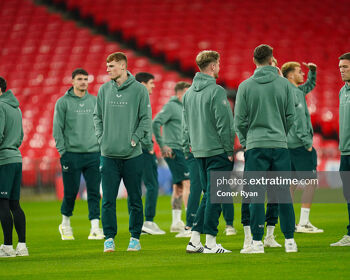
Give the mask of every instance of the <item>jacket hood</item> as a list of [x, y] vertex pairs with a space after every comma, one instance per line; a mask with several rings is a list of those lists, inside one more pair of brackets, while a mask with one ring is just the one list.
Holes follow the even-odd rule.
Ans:
[[128, 79], [121, 85], [119, 87], [115, 80], [112, 80], [113, 85], [117, 87], [119, 89], [117, 90], [121, 90], [124, 89], [128, 87], [135, 82], [136, 82], [136, 80], [134, 76], [128, 71], [127, 72]]
[[252, 78], [255, 81], [260, 84], [264, 84], [269, 83], [273, 81], [277, 78], [279, 77], [277, 68], [272, 66], [264, 66], [257, 68], [254, 72], [254, 74]]
[[14, 108], [18, 108], [19, 107], [19, 103], [17, 99], [13, 94], [11, 90], [9, 90], [5, 92], [0, 96], [0, 102], [6, 103], [7, 104]]
[[177, 96], [172, 96], [169, 101], [169, 102], [173, 102], [177, 103], [182, 104], [182, 103], [178, 98]]
[[209, 86], [213, 84], [216, 84], [216, 82], [215, 78], [203, 73], [199, 72], [197, 72], [193, 80], [192, 86], [193, 86], [194, 91], [200, 91]]
[[86, 91], [86, 93], [83, 97], [79, 97], [76, 95], [75, 95], [73, 87], [69, 88], [65, 94], [66, 95], [74, 98], [78, 98], [79, 100], [83, 100], [87, 98], [88, 94], [88, 91]]

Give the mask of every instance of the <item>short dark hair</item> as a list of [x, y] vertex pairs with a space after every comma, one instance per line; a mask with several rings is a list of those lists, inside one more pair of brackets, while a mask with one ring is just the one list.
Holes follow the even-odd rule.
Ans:
[[155, 78], [154, 75], [151, 74], [147, 72], [140, 72], [136, 74], [135, 77], [136, 80], [141, 83], [144, 82], [144, 83], [148, 83], [148, 81]]
[[183, 81], [179, 81], [181, 82], [177, 82], [175, 86], [175, 93], [177, 93], [177, 92], [185, 89], [190, 87], [191, 85], [190, 83]]
[[339, 60], [345, 60], [343, 59], [350, 60], [350, 52], [346, 53], [345, 53], [339, 57]]
[[7, 84], [5, 79], [2, 77], [0, 77], [0, 88], [2, 92], [5, 92], [7, 88]]
[[268, 63], [269, 60], [272, 56], [273, 58], [273, 49], [271, 46], [264, 44], [260, 44], [262, 45], [257, 46], [254, 51], [254, 58], [257, 63], [261, 65]]
[[88, 72], [85, 70], [81, 68], [79, 68], [75, 69], [72, 73], [72, 79], [76, 78], [74, 77], [78, 75], [83, 75], [88, 76]]
[[125, 61], [125, 62], [127, 66], [127, 57], [124, 53], [120, 52], [116, 52], [111, 54], [107, 57], [107, 63], [109, 63], [113, 61], [119, 62], [120, 61]]

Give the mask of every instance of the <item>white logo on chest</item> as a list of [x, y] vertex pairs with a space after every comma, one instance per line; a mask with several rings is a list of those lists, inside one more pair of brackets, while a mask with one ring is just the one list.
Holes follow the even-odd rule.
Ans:
[[79, 105], [80, 107], [84, 107], [84, 103], [80, 103]]
[[121, 98], [123, 96], [121, 95], [116, 94], [117, 99], [118, 98]]

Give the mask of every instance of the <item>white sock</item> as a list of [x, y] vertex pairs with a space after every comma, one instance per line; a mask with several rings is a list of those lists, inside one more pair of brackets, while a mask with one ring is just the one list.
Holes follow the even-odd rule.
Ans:
[[199, 245], [200, 241], [200, 233], [196, 231], [192, 231], [190, 242], [195, 246]]
[[267, 232], [266, 237], [273, 236], [274, 232], [275, 226], [267, 226]]
[[299, 223], [299, 225], [306, 225], [309, 221], [309, 217], [310, 209], [308, 208], [301, 208], [300, 218]]
[[182, 210], [181, 210], [176, 209], [172, 210], [172, 223], [174, 224], [180, 221], [181, 220], [181, 216]]
[[251, 230], [250, 226], [244, 226], [243, 229], [244, 227], [244, 232], [245, 238], [251, 238]]
[[206, 246], [209, 248], [214, 248], [216, 245], [216, 236], [210, 235], [211, 234], [206, 234]]
[[291, 242], [292, 243], [296, 242], [294, 240], [294, 238], [289, 238], [291, 239], [285, 239], [285, 242], [287, 243]]
[[26, 247], [26, 243], [18, 242], [17, 247], [19, 249], [25, 249]]
[[253, 240], [253, 245], [257, 245], [262, 244], [262, 241]]
[[94, 229], [98, 229], [99, 227], [99, 219], [93, 219], [89, 222], [91, 222], [91, 228]]
[[62, 226], [70, 226], [70, 217], [63, 215], [62, 216]]

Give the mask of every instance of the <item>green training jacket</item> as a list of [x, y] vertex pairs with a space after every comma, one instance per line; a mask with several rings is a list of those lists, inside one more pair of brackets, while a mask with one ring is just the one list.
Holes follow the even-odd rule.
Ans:
[[22, 115], [19, 107], [19, 103], [17, 99], [13, 94], [11, 90], [9, 90], [0, 95], [0, 165], [3, 165], [13, 163], [22, 163], [22, 157], [19, 148], [22, 143], [23, 139]]
[[341, 89], [339, 95], [340, 102], [339, 107], [339, 150], [341, 151], [341, 155], [350, 155], [350, 121], [349, 123], [350, 117], [350, 86], [346, 83]]
[[[183, 129], [185, 138], [184, 142], [189, 141], [194, 157], [198, 158], [215, 156], [226, 152], [228, 156], [233, 156], [234, 137], [233, 118], [232, 111], [224, 88], [216, 84], [216, 79], [204, 73], [198, 72], [194, 77], [192, 85], [186, 92], [183, 97]], [[186, 148], [185, 153], [187, 154]]]
[[[94, 115], [95, 130], [98, 141], [101, 147], [101, 153], [103, 156], [122, 159], [127, 159], [135, 157], [142, 153], [140, 140], [144, 138], [148, 133], [151, 133], [151, 109], [148, 91], [143, 85], [136, 81], [130, 72], [128, 72], [128, 79], [120, 86], [113, 80], [102, 85], [99, 90]], [[133, 139], [136, 144], [135, 148], [130, 144]]]
[[264, 66], [256, 69], [253, 76], [241, 83], [238, 90], [235, 107], [235, 130], [242, 146], [247, 149], [258, 148], [287, 148], [287, 135], [294, 122], [295, 114], [294, 101], [291, 84], [287, 79], [279, 76], [277, 68], [270, 66]]

